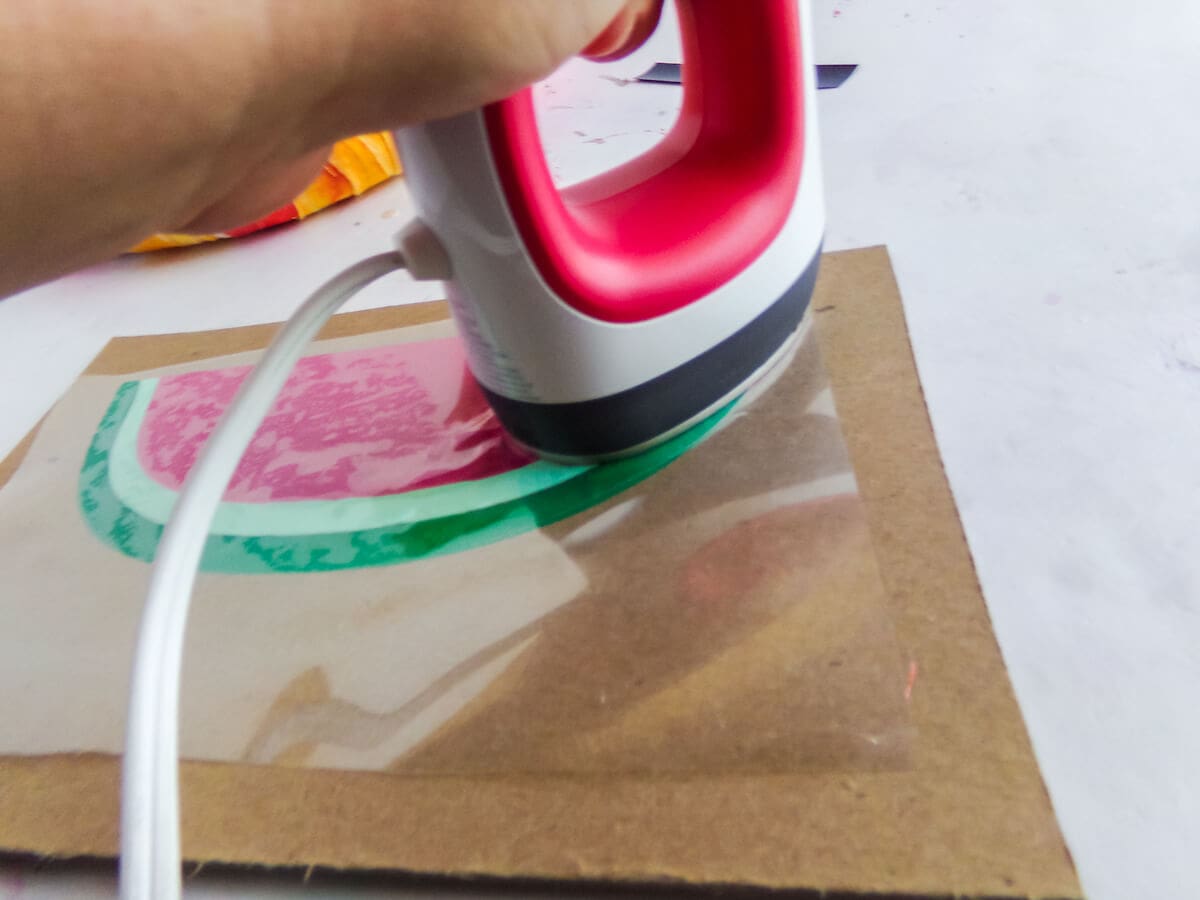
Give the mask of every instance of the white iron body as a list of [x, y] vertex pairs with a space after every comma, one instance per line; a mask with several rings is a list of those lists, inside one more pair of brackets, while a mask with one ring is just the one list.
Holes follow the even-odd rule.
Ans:
[[[802, 163], [788, 212], [777, 232], [751, 262], [715, 288], [676, 309], [638, 321], [606, 321], [584, 312], [558, 294], [543, 275], [514, 216], [497, 164], [483, 110], [398, 131], [397, 140], [410, 188], [423, 222], [444, 248], [452, 277], [445, 286], [456, 323], [466, 343], [470, 368], [515, 439], [547, 457], [572, 460], [604, 458], [634, 451], [678, 432], [735, 397], [786, 349], [804, 318], [815, 275], [825, 223], [815, 105], [816, 87], [806, 0], [799, 11], [803, 85], [796, 93], [802, 104]], [[759, 334], [751, 349], [732, 347], [725, 354], [712, 352], [757, 323], [759, 332], [786, 329], [782, 334]], [[641, 394], [638, 424], [625, 428], [625, 410]], [[650, 395], [662, 384], [675, 398], [666, 402]], [[568, 434], [581, 418], [585, 420], [581, 433]]]

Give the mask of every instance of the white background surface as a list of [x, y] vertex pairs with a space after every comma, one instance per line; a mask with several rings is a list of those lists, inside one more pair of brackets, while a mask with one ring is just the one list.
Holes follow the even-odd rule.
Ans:
[[[820, 95], [829, 215], [827, 250], [885, 243], [890, 247], [935, 428], [1001, 645], [1050, 790], [1086, 890], [1094, 900], [1200, 897], [1200, 571], [1200, 5], [1183, 0], [1117, 4], [1068, 0], [1039, 4], [819, 0], [814, 7], [818, 61], [861, 64], [846, 86]], [[228, 246], [102, 266], [0, 304], [0, 455], [16, 443], [112, 335], [218, 327], [283, 318], [312, 286], [348, 262], [384, 248], [409, 209], [399, 183], [296, 227]], [[574, 63], [539, 92], [554, 164], [568, 180], [646, 147], [669, 122], [676, 89], [620, 81], [673, 52], [667, 35], [631, 61], [603, 68]], [[111, 881], [105, 876], [0, 868], [0, 897], [111, 896]], [[294, 877], [279, 882], [200, 875], [189, 887], [189, 897], [332, 895], [329, 883], [301, 892]], [[355, 306], [434, 298], [438, 290], [390, 279], [373, 286]]]

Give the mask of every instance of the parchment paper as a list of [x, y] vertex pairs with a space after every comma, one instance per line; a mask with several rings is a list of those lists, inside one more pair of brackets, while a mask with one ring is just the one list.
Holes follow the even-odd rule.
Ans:
[[[386, 566], [328, 573], [202, 576], [193, 606], [185, 658], [182, 753], [193, 759], [442, 773], [493, 772], [775, 771], [905, 766], [913, 734], [904, 699], [905, 669], [883, 598], [863, 512], [811, 329], [790, 358], [723, 417], [713, 434], [651, 478], [580, 514], [520, 536], [460, 553]], [[12, 572], [0, 612], [0, 699], [10, 727], [0, 734], [0, 753], [120, 752], [129, 659], [149, 566], [121, 555], [83, 527], [79, 489], [70, 474], [82, 467], [93, 432], [124, 378], [86, 376], [49, 414], [22, 465], [0, 496], [0, 569]], [[314, 355], [447, 336], [453, 330], [445, 322], [316, 344]], [[245, 361], [225, 356], [202, 364], [216, 370]]]

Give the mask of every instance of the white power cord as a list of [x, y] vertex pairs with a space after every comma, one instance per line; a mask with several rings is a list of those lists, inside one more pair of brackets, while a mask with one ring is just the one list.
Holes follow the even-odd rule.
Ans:
[[177, 900], [181, 895], [181, 866], [178, 770], [178, 708], [185, 627], [193, 586], [212, 520], [224, 493], [248, 445], [302, 353], [332, 314], [365, 285], [406, 265], [400, 251], [368, 257], [339, 274], [315, 291], [286, 323], [240, 389], [192, 467], [160, 541], [138, 635], [133, 668], [122, 783], [120, 893], [123, 900]]

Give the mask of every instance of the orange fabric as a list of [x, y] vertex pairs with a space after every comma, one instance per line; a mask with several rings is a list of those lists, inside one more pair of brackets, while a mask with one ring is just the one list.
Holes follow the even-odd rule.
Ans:
[[248, 226], [213, 235], [161, 234], [151, 236], [133, 247], [131, 252], [142, 252], [193, 245], [255, 232], [283, 222], [301, 219], [341, 201], [360, 194], [402, 172], [402, 168], [391, 132], [381, 132], [344, 139], [333, 146], [330, 157], [319, 176], [289, 205]]
[[142, 252], [188, 246], [215, 241], [220, 237], [216, 235], [157, 234], [145, 239], [134, 247], [131, 252]]

